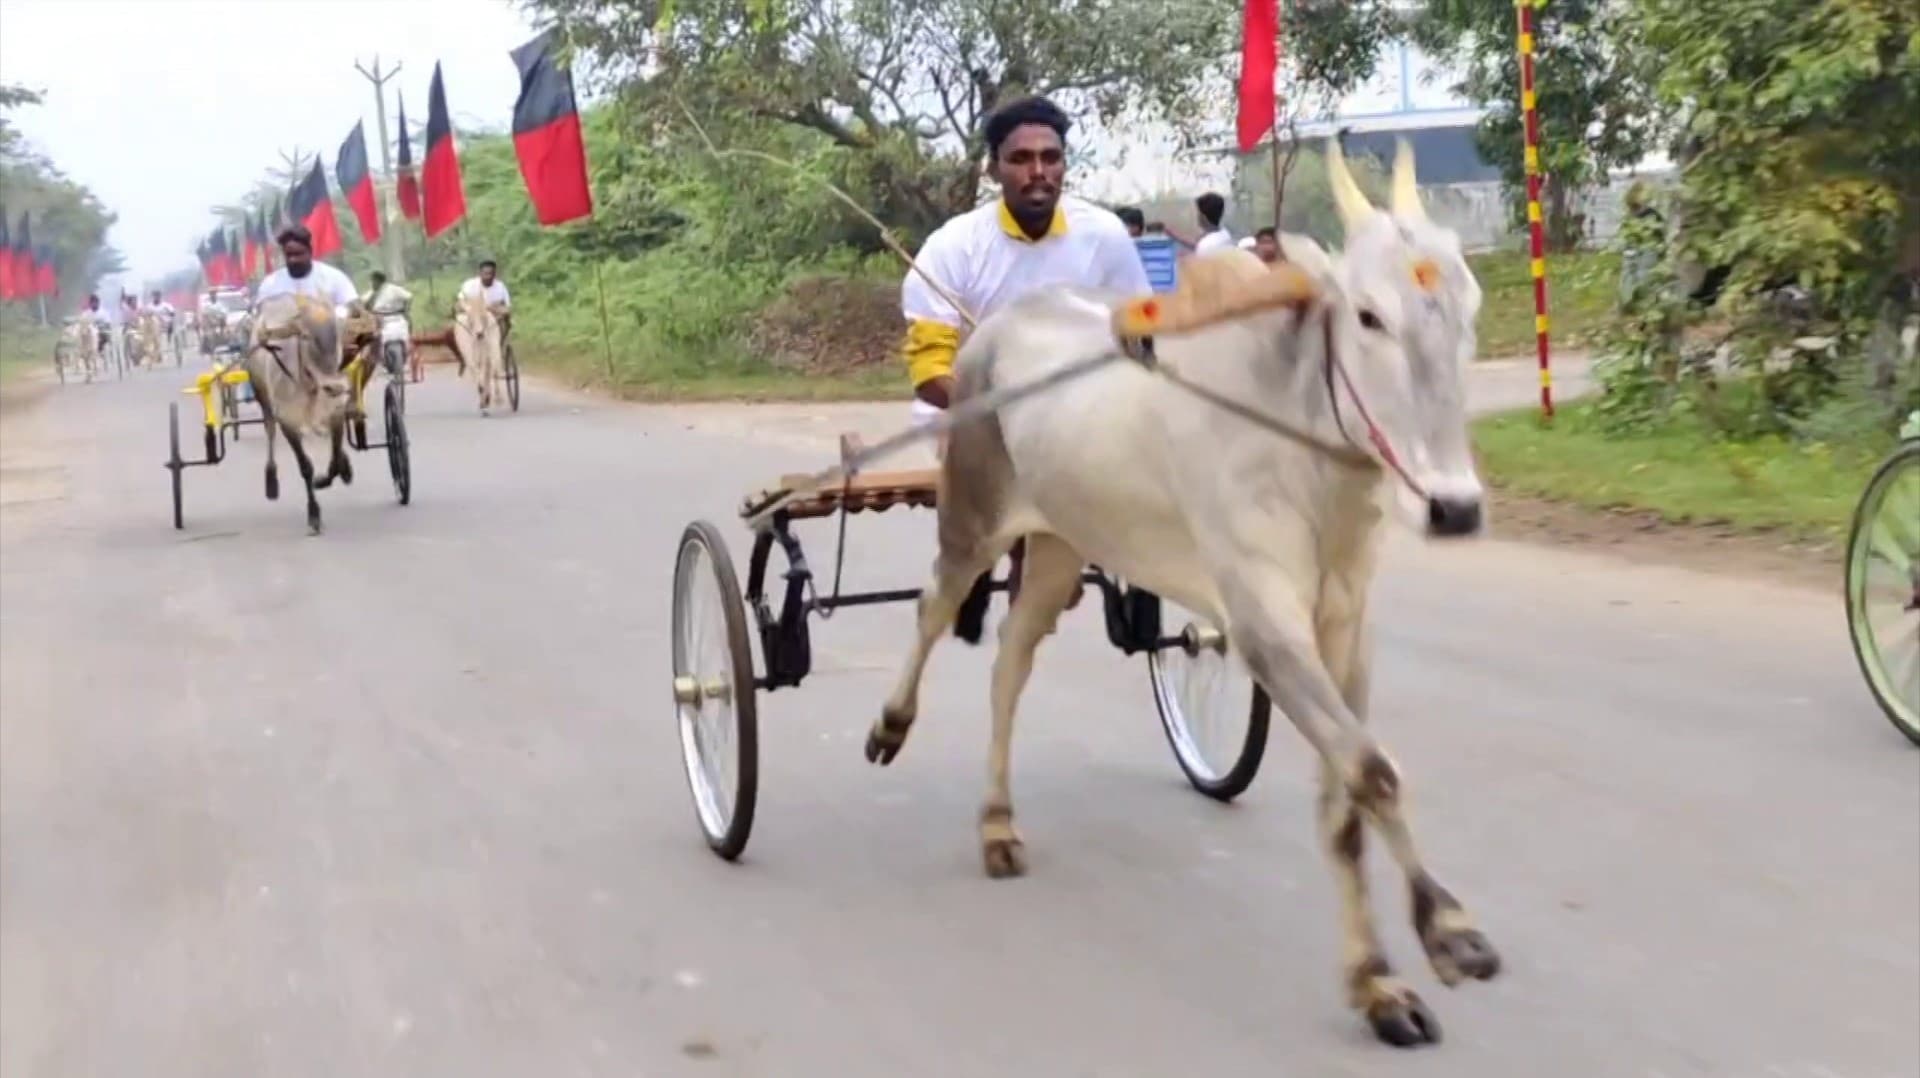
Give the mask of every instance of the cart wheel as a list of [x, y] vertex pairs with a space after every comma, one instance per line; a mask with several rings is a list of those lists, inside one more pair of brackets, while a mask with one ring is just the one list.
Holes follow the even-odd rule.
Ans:
[[169, 404], [170, 443], [169, 459], [166, 464], [170, 472], [173, 519], [175, 530], [183, 530], [183, 496], [182, 475], [185, 466], [181, 455], [178, 405], [176, 401]]
[[1197, 791], [1221, 802], [1231, 801], [1250, 785], [1260, 766], [1268, 736], [1271, 708], [1267, 695], [1227, 653], [1227, 643], [1220, 634], [1162, 598], [1162, 624], [1166, 635], [1183, 637], [1186, 644], [1149, 651], [1149, 670], [1156, 708], [1180, 768]]
[[756, 806], [758, 753], [755, 684], [744, 602], [731, 559], [715, 526], [705, 521], [695, 521], [682, 534], [675, 566], [673, 600], [673, 689], [683, 760], [698, 820], [709, 846], [724, 860], [736, 860], [748, 842]]
[[410, 504], [411, 487], [410, 448], [404, 417], [404, 408], [400, 388], [390, 381], [384, 392], [385, 441], [390, 471], [399, 504], [404, 505]]
[[1856, 659], [1875, 699], [1889, 720], [1911, 741], [1920, 745], [1920, 441], [1907, 441], [1883, 463], [1869, 481], [1851, 524], [1846, 565], [1846, 593], [1848, 624]]
[[517, 413], [520, 403], [520, 376], [512, 344], [508, 341], [505, 345], [503, 352], [505, 377], [511, 410]]

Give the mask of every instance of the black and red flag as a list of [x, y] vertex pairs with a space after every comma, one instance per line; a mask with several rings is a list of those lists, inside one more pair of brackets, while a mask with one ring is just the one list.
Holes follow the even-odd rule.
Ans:
[[440, 65], [436, 63], [430, 86], [429, 105], [423, 173], [423, 230], [428, 239], [438, 235], [463, 217], [466, 211], [463, 187]]
[[419, 220], [422, 214], [421, 195], [418, 178], [415, 173], [409, 132], [402, 95], [399, 102], [399, 134], [396, 182], [396, 196], [402, 218], [409, 220]]
[[[275, 249], [273, 241], [273, 230], [269, 218], [269, 211], [263, 205], [254, 223], [254, 237], [259, 249], [261, 258], [261, 271], [263, 275], [272, 273], [275, 268], [273, 254]], [[279, 213], [276, 205], [275, 214]]]
[[243, 234], [244, 230], [230, 232], [228, 243], [230, 271], [233, 279], [232, 283], [237, 286], [243, 286], [247, 282], [248, 276], [245, 268], [244, 257], [246, 241]]
[[207, 276], [210, 284], [218, 286], [227, 286], [234, 283], [229, 275], [229, 257], [226, 244], [226, 235], [224, 227], [217, 227], [210, 236], [208, 242], [208, 267]]
[[245, 278], [250, 279], [254, 277], [260, 266], [260, 252], [257, 240], [257, 233], [253, 226], [253, 217], [249, 214], [243, 216], [241, 241], [243, 250], [242, 271]]
[[203, 239], [196, 247], [196, 258], [201, 268], [202, 276], [210, 286], [215, 284], [210, 258], [210, 246], [207, 240]]
[[355, 215], [363, 240], [370, 245], [379, 243], [381, 232], [376, 192], [369, 164], [362, 122], [357, 121], [340, 148], [337, 156], [335, 174], [338, 184]]
[[513, 114], [513, 139], [520, 170], [541, 225], [552, 225], [592, 214], [592, 201], [583, 138], [571, 74], [558, 54], [558, 29], [549, 29], [510, 53], [519, 73], [520, 87]]
[[39, 275], [32, 244], [29, 214], [23, 212], [12, 235], [12, 274], [17, 298], [30, 299], [36, 295], [35, 286]]
[[18, 298], [13, 278], [13, 263], [10, 232], [6, 219], [4, 207], [0, 207], [0, 300], [10, 300]]
[[339, 228], [320, 162], [317, 157], [310, 172], [291, 192], [290, 218], [308, 229], [313, 238], [312, 255], [317, 258], [324, 258], [341, 250], [343, 245]]
[[52, 249], [42, 246], [36, 250], [37, 275], [35, 282], [35, 296], [58, 296], [58, 275]]

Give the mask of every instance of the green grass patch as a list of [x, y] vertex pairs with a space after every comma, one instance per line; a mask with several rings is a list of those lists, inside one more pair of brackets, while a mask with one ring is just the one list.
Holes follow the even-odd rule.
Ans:
[[52, 357], [59, 331], [51, 327], [40, 327], [29, 319], [12, 317], [9, 311], [9, 316], [0, 321], [0, 384], [10, 383], [38, 366], [51, 372]]
[[[1547, 273], [1551, 344], [1555, 347], [1577, 348], [1590, 343], [1614, 316], [1618, 292], [1619, 258], [1614, 252], [1579, 252], [1548, 256]], [[1478, 327], [1479, 356], [1489, 359], [1531, 355], [1535, 349], [1535, 309], [1529, 257], [1524, 250], [1507, 250], [1470, 255], [1468, 261], [1484, 292]]]
[[1490, 416], [1475, 423], [1475, 438], [1483, 472], [1496, 488], [1597, 509], [1626, 508], [1651, 511], [1671, 523], [1724, 524], [1748, 530], [1780, 530], [1798, 538], [1831, 540], [1843, 537], [1858, 499], [1883, 449], [1863, 447], [1840, 448], [1775, 439], [1738, 443], [1716, 441], [1703, 432], [1681, 426], [1642, 436], [1624, 437], [1607, 434], [1590, 419], [1588, 403], [1563, 406], [1551, 427], [1543, 426], [1536, 412], [1518, 411]]

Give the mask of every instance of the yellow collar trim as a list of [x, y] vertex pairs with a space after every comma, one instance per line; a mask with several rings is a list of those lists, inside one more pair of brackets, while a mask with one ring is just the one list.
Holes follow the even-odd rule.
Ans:
[[[1011, 212], [1003, 198], [998, 202], [1000, 227], [1010, 237], [1020, 242], [1027, 243], [1036, 242], [1024, 230]], [[1057, 205], [1044, 238], [1051, 238], [1065, 235], [1068, 230], [1066, 215], [1062, 209]]]

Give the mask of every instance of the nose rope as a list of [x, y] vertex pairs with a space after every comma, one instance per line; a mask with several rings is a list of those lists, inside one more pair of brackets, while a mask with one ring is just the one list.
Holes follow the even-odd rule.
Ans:
[[1336, 373], [1366, 430], [1367, 438], [1381, 461], [1397, 476], [1416, 497], [1426, 500], [1430, 497], [1422, 485], [1415, 480], [1399, 458], [1387, 436], [1371, 415], [1345, 367], [1337, 358], [1333, 346], [1333, 318], [1329, 308], [1323, 324], [1324, 371], [1330, 400], [1336, 422], [1346, 440], [1357, 445], [1345, 427], [1339, 396], [1334, 383]]

